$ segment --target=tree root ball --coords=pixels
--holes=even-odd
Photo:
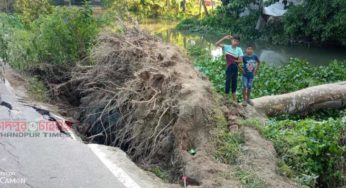
[[[210,130],[215,127],[214,109],[222,107],[218,105],[210,83],[202,74],[198,72],[182,51],[177,47],[164,43],[160,40],[135,28],[131,28],[122,33],[103,33],[98,37],[97,44],[92,51],[91,65],[79,64],[73,71],[71,80],[58,86],[55,90],[56,96],[63,99],[78,97],[78,102],[73,103],[78,112],[78,118],[83,126],[83,131],[88,141],[119,147],[126,151],[131,158],[139,164],[149,169],[153,166],[159,166],[170,173],[170,182],[178,182],[183,174],[192,177],[197,177],[195,185],[202,184],[204,180],[215,184],[209,172],[222,171],[225,165],[218,166],[209,152],[213,147],[210,141]],[[197,150],[197,156],[190,156],[187,151],[192,148]],[[208,166],[202,170],[198,169],[205,161],[209,159]],[[192,158],[199,158],[202,160],[192,160]]]

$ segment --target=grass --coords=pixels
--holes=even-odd
[[[265,182],[258,176],[254,173],[238,168],[236,172],[235,173],[235,177],[237,177],[241,183],[246,187],[244,188],[263,188],[267,187]]]
[[[218,106],[214,108],[214,120],[216,124],[216,128],[213,130],[212,135],[214,143],[214,144],[216,148],[215,158],[220,161],[227,164],[235,164],[238,156],[240,154],[241,150],[241,144],[244,143],[244,136],[241,132],[237,132],[233,133],[228,130],[228,123],[223,113],[219,107],[220,106]],[[217,96],[215,92],[215,94],[216,104],[222,104],[220,100],[222,99],[218,97]]]
[[[241,143],[242,145],[245,141],[244,140],[244,136],[241,132],[237,133],[229,132],[221,128],[217,128],[218,130],[218,134],[216,134],[216,141],[217,139],[216,148],[217,146],[216,154],[216,158],[222,162],[224,163],[231,164],[235,164],[237,160],[237,158],[241,151]]]
[[[37,101],[41,101],[43,102],[48,100],[48,96],[47,95],[48,91],[46,87],[43,82],[39,80],[36,78],[31,78],[28,83],[28,85],[27,87],[29,95],[35,100]]]

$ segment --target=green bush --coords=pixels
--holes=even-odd
[[[18,29],[22,29],[23,27],[23,26],[19,19],[15,16],[3,13],[0,13],[0,58],[6,61],[8,60],[7,49],[8,51],[8,42],[11,38],[12,33],[13,35],[13,30]]]
[[[67,9],[63,8],[61,9],[57,9],[50,15],[42,17],[34,21],[31,25],[32,30],[35,34],[35,41],[34,45],[39,55],[39,62],[44,63],[62,63],[73,62],[77,59],[78,55],[78,43],[76,42],[72,32],[71,23],[75,18],[74,18],[76,11],[75,9]]]
[[[93,18],[91,9],[88,5],[83,8],[56,8],[52,14],[42,17],[34,21],[31,25],[32,30],[36,35],[35,42],[35,46],[39,54],[39,61],[47,63],[74,63],[78,59],[85,57],[89,48],[91,45],[97,33],[97,29],[96,20]]]
[[[7,42],[7,48],[6,52],[7,56],[7,62],[13,67],[17,69],[23,70],[28,68],[36,64],[38,59],[38,54],[36,50],[33,46],[34,39],[35,35],[31,32],[27,30],[21,29],[14,29],[13,28],[12,33]]]
[[[71,7],[56,7],[53,9],[51,14],[43,15],[38,18],[24,27],[16,17],[8,15],[2,14],[0,16],[4,18],[0,20],[0,27],[5,28],[6,29],[0,31],[0,47],[4,50],[0,52],[1,58],[6,59],[8,63],[15,68],[23,70],[33,67],[40,63],[57,64],[71,64],[87,56],[89,50],[97,33],[98,22],[93,16],[92,9],[87,3],[83,8]]]
[[[294,121],[290,120],[278,121],[270,121],[263,129],[264,135],[268,138],[273,141],[276,150],[282,161],[281,168],[285,168],[285,172],[289,172],[290,176],[294,176],[301,184],[313,187],[339,187],[345,185],[346,176],[343,171],[346,166],[346,162],[344,157],[346,153],[345,137],[346,123],[340,119],[331,119],[324,121],[317,121],[309,119]]]

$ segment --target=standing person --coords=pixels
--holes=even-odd
[[[244,57],[243,58],[243,100],[244,98],[243,104],[245,107],[248,103],[249,104],[253,106],[254,105],[252,101],[250,100],[251,88],[252,90],[254,76],[255,76],[259,69],[260,62],[258,58],[253,52],[253,47],[252,45],[248,45],[246,49],[246,53]]]
[[[243,53],[242,49],[238,46],[240,42],[240,37],[238,36],[234,36],[228,35],[220,39],[216,44],[216,46],[223,48],[224,54],[225,52],[226,62],[226,77],[225,88],[225,92],[227,95],[230,93],[230,89],[232,93],[232,97],[233,101],[237,102],[236,91],[237,87],[238,67],[241,62],[242,64],[242,59]],[[224,44],[223,45],[223,41],[227,39],[232,39],[231,44],[232,45]]]

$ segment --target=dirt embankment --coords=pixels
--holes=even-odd
[[[85,140],[122,148],[138,164],[148,170],[158,167],[166,174],[169,182],[176,183],[181,182],[181,176],[188,176],[188,184],[203,187],[241,187],[240,180],[231,175],[235,171],[232,166],[221,163],[214,158],[215,150],[212,131],[225,122],[224,113],[221,109],[219,96],[214,92],[210,83],[207,78],[198,72],[183,53],[177,47],[164,43],[160,40],[137,29],[128,29],[123,33],[104,33],[99,36],[97,45],[93,50],[91,60],[92,64],[81,64],[72,70],[72,78],[68,81],[55,87],[52,95],[60,101],[67,101],[67,105],[73,106],[69,113],[74,114],[74,118],[80,120],[80,125],[76,128],[83,135]],[[271,144],[260,137],[256,131],[245,128],[245,135],[247,140],[245,145],[248,151],[253,151],[255,157],[249,158],[255,165],[254,169],[261,176],[265,174],[264,179],[269,182],[274,180],[280,183],[267,183],[271,187],[287,187],[286,180],[280,179],[275,173],[275,153]],[[236,124],[236,119],[241,117],[241,113],[237,113],[229,123]],[[252,168],[249,161],[243,163],[245,168]],[[192,156],[188,151],[193,149],[198,152]],[[269,152],[269,156],[260,152]],[[256,150],[257,146],[263,150]],[[269,167],[264,165],[270,163]]]

